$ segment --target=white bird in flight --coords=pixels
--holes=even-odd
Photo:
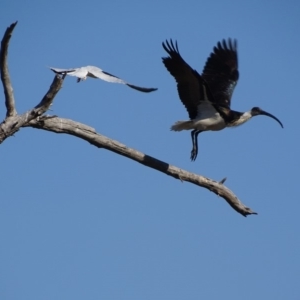
[[[124,84],[130,87],[139,91],[148,93],[157,90],[157,88],[147,88],[141,87],[127,83],[127,82],[111,74],[106,72],[99,68],[94,66],[86,66],[84,67],[69,69],[50,68],[51,70],[57,74],[66,74],[70,76],[74,76],[78,78],[77,81],[78,82],[85,80],[89,77],[101,79],[108,82]]]

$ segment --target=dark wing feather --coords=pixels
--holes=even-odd
[[[197,108],[198,104],[206,98],[212,95],[211,94],[207,95],[209,92],[207,87],[204,81],[198,72],[192,69],[183,59],[179,53],[177,42],[176,41],[174,46],[172,39],[169,44],[168,40],[164,43],[161,44],[165,50],[170,56],[162,58],[164,64],[167,69],[170,73],[175,79],[177,83],[177,87],[179,96],[183,104],[186,108],[188,112],[190,119],[196,118],[197,114]]]
[[[207,61],[203,71],[202,76],[208,85],[212,93],[214,101],[216,104],[227,107],[230,107],[232,94],[237,83],[239,76],[238,68],[237,45],[237,41],[235,40],[228,39],[228,43],[224,40],[218,43],[216,47],[214,47],[213,51]]]

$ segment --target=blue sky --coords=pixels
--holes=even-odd
[[[23,129],[1,144],[0,253],[0,299],[73,299],[156,299],[299,299],[300,295],[299,174],[299,103],[300,3],[296,1],[44,1],[3,1],[0,14],[1,36],[11,23],[18,20],[9,48],[9,66],[18,112],[22,113],[36,105],[48,89],[54,75],[46,66],[65,68],[95,65],[136,85],[160,88],[155,93],[143,94],[124,86],[91,79],[77,85],[75,78],[67,77],[49,113],[84,123],[95,128],[100,133],[138,150],[186,170],[218,180],[227,177],[226,185],[248,206],[259,214],[245,218],[238,214],[222,199],[204,189],[179,181],[103,149],[98,149],[77,138],[29,128]],[[220,40],[229,37],[238,39],[240,78],[232,99],[232,108],[243,112],[257,105],[278,117],[284,125],[284,129],[271,119],[264,117],[255,118],[239,128],[200,134],[199,139],[199,154],[195,163],[190,161],[191,140],[189,132],[171,133],[169,128],[175,121],[187,119],[187,114],[178,97],[175,82],[160,61],[165,54],[161,42],[170,38],[177,39],[182,57],[200,73],[214,45]],[[5,116],[4,97],[2,93],[1,119]]]

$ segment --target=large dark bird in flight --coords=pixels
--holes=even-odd
[[[198,134],[204,131],[217,131],[229,127],[237,126],[244,123],[254,116],[263,115],[273,118],[283,127],[282,123],[273,115],[257,107],[252,108],[250,111],[242,112],[231,110],[231,98],[239,77],[238,65],[237,44],[236,40],[227,39],[217,43],[207,60],[205,66],[201,75],[184,61],[179,52],[177,43],[171,40],[161,44],[169,56],[162,58],[164,65],[177,82],[177,87],[179,96],[189,115],[190,120],[186,121],[177,121],[170,129],[175,131],[192,130],[191,134],[193,146],[191,153],[191,160],[194,161],[198,153]]]

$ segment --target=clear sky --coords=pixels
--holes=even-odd
[[[9,66],[18,112],[22,113],[36,105],[49,88],[54,76],[47,66],[66,68],[95,65],[136,85],[159,88],[157,92],[144,94],[124,86],[91,79],[79,84],[71,77],[67,77],[49,113],[81,122],[93,127],[100,133],[138,150],[186,170],[217,180],[227,177],[226,185],[248,206],[258,212],[257,216],[241,217],[222,199],[204,189],[172,178],[108,151],[99,149],[77,138],[29,128],[23,129],[0,145],[1,166],[0,229],[0,300],[96,299],[112,300],[243,299],[300,299],[299,168],[300,143],[299,139],[300,1],[129,1],[23,1],[5,0],[1,3],[0,20],[1,38],[7,26],[18,20],[9,48]],[[166,54],[160,43],[169,38],[177,39],[182,57],[200,73],[208,56],[219,40],[229,37],[238,39],[240,78],[232,99],[232,109],[246,111],[257,105],[279,118],[284,125],[284,130],[272,119],[258,116],[239,128],[200,134],[199,139],[199,154],[195,163],[190,161],[191,140],[189,132],[172,133],[169,128],[175,121],[188,119],[188,115],[178,97],[175,82],[160,61]],[[5,117],[4,94],[1,98],[1,120]]]

